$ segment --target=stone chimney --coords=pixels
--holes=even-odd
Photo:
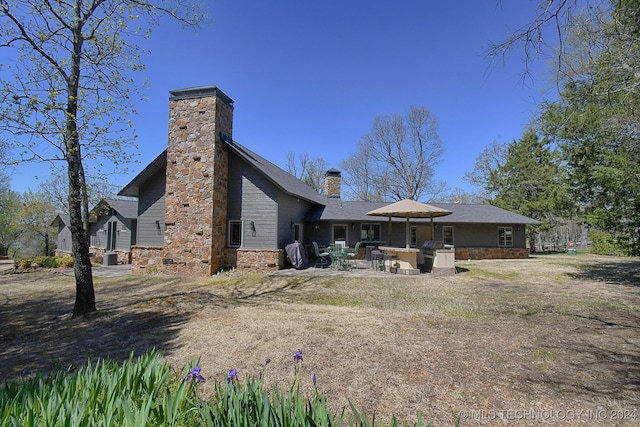
[[[232,139],[233,100],[215,86],[205,86],[170,91],[165,204],[165,230],[163,256],[163,271],[172,274],[184,274],[204,276],[215,274],[224,264],[224,254],[227,217],[228,151],[224,140]]]
[[[323,192],[324,192],[325,196],[333,198],[341,198],[341,172],[335,169],[331,169],[325,172],[325,176]]]

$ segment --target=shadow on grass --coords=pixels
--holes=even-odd
[[[589,339],[583,333],[580,340],[566,339],[560,347],[554,348],[555,353],[562,355],[563,362],[556,364],[554,360],[549,362],[551,367],[543,372],[537,367],[526,380],[547,387],[551,387],[564,394],[580,396],[589,395],[593,402],[600,403],[603,395],[613,402],[623,402],[625,407],[615,409],[629,409],[626,405],[640,406],[640,349],[634,336],[635,332],[609,326],[591,327],[590,331],[594,335]]]
[[[189,319],[189,313],[168,313],[155,310],[103,310],[78,318],[72,318],[71,313],[74,297],[67,292],[62,292],[43,298],[32,298],[4,303],[0,314],[0,323],[2,327],[0,334],[0,377],[4,380],[33,375],[38,371],[46,373],[59,368],[67,368],[85,363],[88,359],[109,358],[119,362],[125,361],[132,353],[136,355],[142,354],[155,348],[162,353],[170,351],[172,347],[172,340],[180,329]]]
[[[601,263],[580,265],[578,272],[569,275],[576,280],[593,280],[605,283],[622,285],[627,286],[640,286],[640,261],[633,259],[621,261],[603,259]]]
[[[272,298],[279,298],[304,286],[311,278],[287,278],[276,283],[272,280],[257,281],[248,286],[233,286],[229,288],[211,288],[205,285],[182,286],[183,278],[173,277],[156,278],[143,275],[94,280],[97,311],[74,319],[71,314],[75,297],[74,278],[36,273],[30,274],[0,276],[0,379],[10,379],[34,375],[37,371],[46,373],[56,369],[73,367],[84,363],[89,359],[108,358],[121,363],[132,355],[140,355],[154,349],[163,354],[168,354],[180,344],[177,338],[181,330],[186,327],[193,315],[206,308],[222,309],[240,303],[263,301]]]

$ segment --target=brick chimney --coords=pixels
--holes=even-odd
[[[224,263],[224,253],[226,230],[228,167],[228,151],[223,139],[232,139],[233,100],[214,85],[170,91],[165,204],[165,230],[163,256],[163,271],[172,274],[184,274],[204,276],[211,275],[218,271]]]
[[[341,172],[335,169],[331,169],[325,172],[325,176],[323,192],[324,192],[325,196],[333,198],[341,198]]]

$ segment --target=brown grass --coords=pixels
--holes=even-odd
[[[458,262],[459,275],[439,278],[429,276],[343,277],[285,275],[229,274],[203,279],[140,275],[96,280],[98,313],[79,319],[70,318],[74,291],[73,278],[48,272],[0,276],[1,328],[0,375],[4,379],[61,366],[80,364],[88,358],[108,357],[123,361],[132,352],[141,353],[157,347],[177,369],[197,357],[204,375],[210,379],[204,386],[205,393],[232,368],[242,374],[256,375],[263,369],[266,382],[287,388],[293,381],[293,354],[299,347],[305,355],[300,376],[303,389],[311,390],[311,374],[316,373],[318,389],[326,394],[330,405],[338,411],[350,401],[383,422],[394,412],[402,422],[414,422],[419,410],[437,426],[451,426],[460,414],[464,425],[640,425],[640,262],[636,259],[557,255],[520,260]],[[259,365],[268,357],[273,362],[264,368]]]

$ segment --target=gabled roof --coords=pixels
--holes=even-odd
[[[166,149],[161,153],[150,163],[135,177],[124,187],[120,191],[118,195],[122,196],[137,197],[139,196],[139,192],[140,186],[144,185],[154,174],[166,167],[167,153]]]
[[[312,188],[300,180],[246,147],[234,141],[223,138],[229,149],[257,170],[285,193],[309,201],[316,205],[306,216],[304,220],[313,221],[382,221],[380,217],[366,215],[367,212],[386,206],[390,202],[378,202],[344,201],[339,198],[327,197],[318,193]],[[537,225],[542,223],[534,219],[490,205],[486,204],[430,203],[431,205],[452,211],[453,213],[444,217],[434,218],[434,222],[446,223],[522,224],[529,225]],[[117,194],[125,196],[139,196],[139,188],[156,173],[166,167],[167,150],[165,150],[146,167],[128,184]],[[429,222],[430,218],[414,218],[412,222]],[[392,218],[392,221],[406,221],[402,218]]]
[[[296,197],[318,204],[323,203],[326,198],[318,193],[312,188],[299,179],[295,177],[251,150],[235,141],[226,140],[224,141],[231,150],[250,165],[260,172],[275,185],[284,192]],[[166,167],[166,162],[167,150],[165,150],[146,167],[129,183],[117,194],[117,195],[138,197],[140,187],[157,172]]]
[[[108,198],[103,199],[91,210],[91,214],[94,215],[102,209],[107,208],[111,208],[123,217],[129,219],[136,219],[138,215],[138,200],[131,200]],[[100,216],[99,214],[96,216]]]
[[[519,224],[538,225],[540,222],[522,215],[486,204],[429,203],[432,205],[454,212],[448,216],[434,218],[434,223],[472,223],[505,224]],[[310,211],[304,220],[341,221],[369,221],[373,222],[388,221],[388,219],[366,215],[370,211],[391,204],[387,202],[342,201],[341,199],[325,198],[325,206],[320,206]],[[411,222],[430,222],[430,218],[412,218]],[[402,218],[392,218],[392,221],[407,221]]]
[[[235,141],[226,141],[231,150],[260,172],[275,185],[285,192],[296,197],[318,204],[322,204],[326,201],[326,197],[321,195],[307,184],[254,152],[243,146]]]
[[[68,214],[60,213],[53,219],[50,225],[51,226],[58,226],[62,224],[68,227],[70,226],[70,217]]]

